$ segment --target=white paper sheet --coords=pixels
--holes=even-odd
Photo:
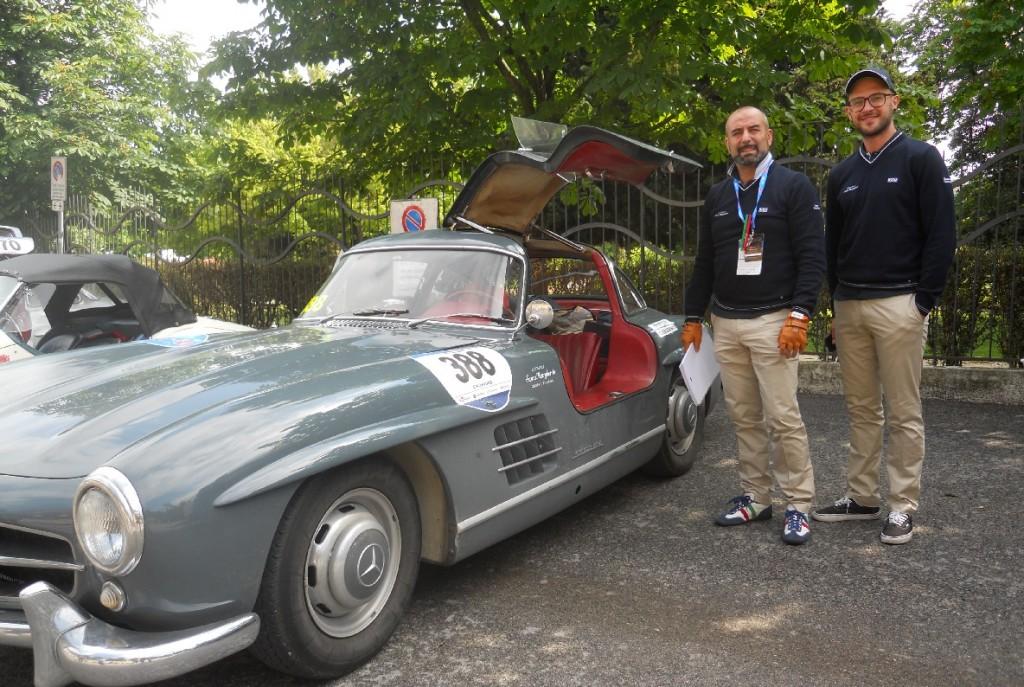
[[[702,325],[703,329],[701,348],[699,352],[691,345],[684,354],[679,366],[684,381],[693,401],[699,405],[703,402],[708,390],[719,374],[720,370],[714,351],[714,344],[710,330],[706,325]]]

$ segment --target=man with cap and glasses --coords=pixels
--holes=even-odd
[[[783,542],[800,545],[810,538],[807,516],[814,499],[814,483],[807,435],[796,397],[798,356],[807,345],[807,325],[816,305],[825,267],[822,215],[816,190],[805,175],[774,164],[770,150],[774,137],[762,110],[744,106],[728,116],[725,143],[734,164],[727,178],[713,187],[705,198],[693,275],[685,294],[686,323],[680,337],[684,348],[701,346],[703,316],[710,303],[715,336],[714,347],[720,366],[726,404],[737,434],[741,494],[731,500],[714,522],[723,527],[771,519],[772,466],[787,503],[782,534]]]
[[[918,510],[925,442],[920,383],[929,314],[942,294],[956,243],[953,193],[949,174],[938,150],[897,130],[892,117],[901,102],[888,71],[872,66],[857,72],[847,81],[845,114],[863,138],[857,151],[830,170],[827,187],[826,230],[828,281],[834,312],[833,332],[838,354],[851,430],[846,495],[830,506],[814,510],[813,519],[825,522],[876,519],[881,515],[879,477],[885,419],[890,427],[886,464],[889,484],[889,513],[879,538],[886,544],[904,544],[913,537],[912,515]]]

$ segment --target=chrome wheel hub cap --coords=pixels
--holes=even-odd
[[[681,384],[674,384],[668,402],[667,428],[669,444],[673,452],[680,454],[685,453],[693,442],[698,423],[698,406],[694,404],[686,387]]]
[[[322,518],[313,535],[306,558],[305,592],[308,610],[317,626],[328,635],[336,637],[352,636],[363,630],[376,618],[389,599],[397,576],[401,546],[401,533],[394,507],[384,494],[374,489],[360,488],[348,492],[336,501]]]

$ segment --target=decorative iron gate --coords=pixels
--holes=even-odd
[[[295,317],[328,274],[339,252],[362,239],[386,233],[390,198],[437,196],[442,215],[462,185],[459,179],[435,177],[428,172],[411,181],[401,193],[349,194],[342,180],[335,177],[290,197],[260,204],[240,194],[208,201],[194,209],[134,206],[102,211],[73,196],[66,217],[71,251],[126,253],[160,270],[175,291],[201,313],[263,327],[284,323]],[[993,360],[1019,367],[1024,356],[1024,252],[1020,231],[1024,216],[1024,140],[955,180],[960,238],[955,262],[944,297],[933,315],[927,352],[932,363],[959,364],[964,360]],[[710,184],[724,177],[725,166],[656,173],[642,189],[603,180],[579,180],[565,188],[542,212],[539,223],[570,238],[599,246],[633,278],[655,308],[680,313],[696,250],[700,209]],[[825,180],[834,161],[815,156],[782,158],[777,162],[809,175],[823,197]],[[43,219],[26,228],[41,250],[54,243],[56,229]],[[821,353],[828,313],[820,312],[811,327],[811,349]]]

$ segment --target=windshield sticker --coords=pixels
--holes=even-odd
[[[677,326],[671,321],[666,319],[662,319],[648,325],[648,329],[655,334],[661,337],[666,337],[678,331]]]
[[[486,347],[469,347],[418,354],[411,357],[430,371],[458,405],[468,406],[488,412],[496,412],[506,407],[509,401],[512,382],[511,369],[506,359],[498,352]]]
[[[185,348],[199,345],[206,342],[209,338],[209,334],[194,334],[194,335],[147,339],[142,342],[168,348]]]
[[[304,314],[308,312],[318,310],[323,304],[325,300],[324,295],[314,295],[303,309],[301,314]]]

